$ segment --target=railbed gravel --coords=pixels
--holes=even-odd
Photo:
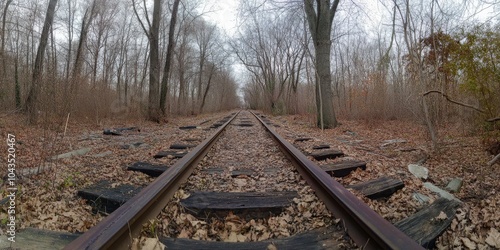
[[[302,178],[291,163],[280,150],[278,146],[250,112],[242,111],[229,126],[212,148],[198,165],[192,174],[176,193],[173,198],[157,218],[158,230],[163,236],[177,238],[189,238],[199,240],[237,242],[260,241],[269,239],[286,237],[317,228],[324,227],[338,226],[339,220],[334,218]],[[294,199],[292,205],[286,208],[281,214],[265,219],[252,219],[248,221],[230,213],[226,218],[208,218],[204,220],[197,219],[186,211],[180,204],[180,200],[188,197],[193,191],[259,192],[280,191],[298,191],[298,197]],[[245,175],[231,177],[231,170],[251,169],[259,173],[251,176]],[[224,172],[218,174],[208,173],[204,170],[215,167],[223,168]],[[236,125],[243,119],[251,120],[254,126],[245,127]],[[352,243],[346,241],[344,246],[350,248]],[[276,171],[263,171],[270,168]]]

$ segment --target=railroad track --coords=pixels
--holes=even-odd
[[[176,228],[176,216],[189,214],[195,224],[210,224],[222,220],[234,220],[237,225],[247,223],[254,224],[276,222],[282,230],[280,235],[295,234],[300,237],[291,236],[282,240],[270,239],[261,243],[230,243],[240,245],[221,245],[222,243],[203,241],[202,246],[199,241],[178,241],[166,237],[164,242],[168,248],[185,247],[243,249],[265,248],[269,244],[277,244],[278,248],[295,249],[302,249],[300,239],[319,249],[339,248],[348,243],[338,243],[346,232],[357,246],[367,249],[421,249],[420,244],[371,209],[349,191],[332,178],[330,174],[312,161],[289,142],[275,132],[270,121],[263,116],[246,111],[241,111],[216,122],[212,127],[215,131],[211,136],[192,149],[136,195],[123,204],[98,224],[69,244],[65,249],[128,249],[133,239],[143,234],[143,226],[156,219],[160,224],[156,231],[161,231],[162,236],[175,236],[183,233],[181,228]],[[210,232],[202,228],[194,238],[221,240],[217,235],[218,231],[212,228]],[[312,213],[300,208],[312,203],[316,207],[326,207],[329,212],[317,211]],[[264,151],[251,152],[245,142],[262,143]],[[299,222],[311,223],[310,228],[315,230],[307,231],[309,226],[286,228],[290,224]],[[267,162],[256,164],[252,157],[269,158]],[[251,241],[263,236],[262,229],[251,236]],[[236,241],[248,241],[248,238],[239,239],[240,234],[223,236],[236,238]],[[272,220],[280,214],[289,214],[284,224],[282,218]],[[227,151],[234,150],[233,154],[228,157]],[[272,186],[270,180],[278,180]]]

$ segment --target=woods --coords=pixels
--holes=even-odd
[[[232,31],[221,29],[219,24],[210,20],[210,13],[218,8],[195,1],[111,1],[95,0],[85,3],[72,0],[49,2],[3,0],[2,5],[2,25],[0,55],[2,61],[0,106],[7,110],[25,110],[33,124],[41,118],[65,117],[70,113],[94,122],[113,117],[143,117],[152,121],[166,120],[170,115],[199,114],[244,106],[278,114],[305,114],[314,116],[317,128],[336,128],[338,117],[349,119],[393,119],[414,120],[426,124],[434,142],[439,136],[435,128],[449,122],[467,121],[464,125],[474,126],[487,120],[484,126],[497,127],[496,119],[500,116],[499,81],[499,41],[498,4],[477,0],[464,5],[453,1],[424,0],[415,2],[404,0],[381,0],[375,3],[359,4],[346,1],[261,1],[240,3],[237,20]],[[455,100],[465,105],[458,105],[448,100]]]
[[[227,40],[221,38],[219,28],[203,19],[204,13],[199,10],[200,3],[176,1],[109,1],[97,0],[82,2],[73,0],[55,1],[9,1],[0,1],[3,10],[0,55],[2,61],[0,95],[0,106],[5,110],[23,110],[29,115],[31,124],[65,118],[70,112],[74,118],[81,118],[97,123],[104,118],[123,117],[143,117],[153,121],[159,121],[171,115],[227,110],[240,106],[237,90],[236,76],[231,72],[230,61],[224,48]],[[208,26],[213,32],[203,41],[195,42]],[[212,45],[199,47],[204,43]]]

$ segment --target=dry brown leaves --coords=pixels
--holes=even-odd
[[[125,167],[137,161],[148,161],[154,163],[172,164],[174,160],[164,159],[154,160],[152,156],[161,150],[168,149],[169,145],[185,137],[195,137],[203,139],[208,132],[198,129],[190,132],[179,130],[179,126],[198,124],[208,119],[218,120],[225,115],[221,113],[194,117],[177,118],[174,122],[166,124],[158,124],[141,121],[104,121],[99,125],[84,124],[70,120],[65,137],[63,136],[64,126],[56,123],[42,127],[36,127],[24,125],[24,117],[20,115],[2,116],[0,123],[0,134],[5,135],[10,132],[16,136],[16,157],[18,178],[17,182],[18,186],[16,220],[19,229],[30,227],[59,231],[76,232],[84,232],[99,222],[104,216],[100,214],[93,214],[90,206],[83,200],[76,196],[78,190],[102,180],[108,180],[115,185],[128,183],[139,186],[145,186],[153,179],[141,173],[125,171]],[[66,159],[50,160],[52,156],[86,147],[91,148],[90,152],[82,156],[77,156]],[[113,136],[103,135],[103,128],[131,127],[136,125],[141,131],[126,131],[123,136]],[[0,176],[7,175],[5,157],[0,157]],[[20,172],[32,168],[35,173],[40,167],[41,173],[32,175],[20,176]],[[142,141],[140,146],[127,149],[121,147]],[[6,196],[3,181],[0,194],[0,200]],[[6,143],[1,143],[0,148],[1,152],[7,152]],[[0,221],[4,221],[8,213],[0,212]],[[103,157],[95,156],[106,152]]]
[[[273,118],[281,122],[281,127],[276,129],[292,143],[297,134],[314,137],[316,141],[304,143],[303,148],[309,148],[315,144],[329,144],[342,150],[350,157],[367,162],[367,171],[358,170],[347,177],[337,180],[345,185],[383,176],[393,176],[404,181],[405,187],[394,194],[387,200],[370,200],[355,192],[358,197],[389,221],[395,222],[417,211],[422,206],[411,197],[411,193],[418,192],[431,197],[431,201],[437,197],[422,186],[422,182],[411,175],[407,169],[407,165],[425,159],[425,165],[430,171],[429,181],[443,189],[452,178],[462,178],[464,182],[462,189],[455,196],[464,202],[452,224],[438,240],[436,245],[440,249],[490,249],[498,248],[498,233],[500,226],[500,213],[498,213],[500,201],[499,163],[492,167],[487,167],[487,162],[493,157],[486,153],[482,141],[482,133],[465,128],[459,125],[440,128],[441,147],[439,151],[433,151],[424,126],[412,122],[392,121],[376,121],[372,123],[352,121],[341,121],[342,125],[335,129],[322,131],[314,127],[307,117],[295,116],[283,116]],[[407,142],[384,144],[389,140],[402,139]]]

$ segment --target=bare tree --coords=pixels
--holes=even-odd
[[[153,18],[152,23],[150,22],[146,6],[146,1],[143,1],[144,5],[145,18],[148,26],[146,27],[140,17],[137,11],[135,0],[133,0],[134,13],[135,13],[143,30],[146,34],[148,38],[149,42],[150,49],[149,58],[150,59],[149,66],[149,90],[148,113],[148,119],[152,121],[159,122],[160,120],[159,97],[159,84],[160,70],[159,66],[160,62],[159,57],[159,30],[161,14],[161,0],[155,0],[153,10]]]
[[[33,73],[32,78],[32,85],[30,90],[26,101],[25,108],[28,113],[30,123],[36,123],[38,119],[37,105],[38,103],[39,94],[42,82],[42,78],[43,66],[45,50],[47,44],[50,28],[53,22],[55,10],[57,4],[57,0],[50,0],[47,8],[46,15],[38,49],[35,61]]]
[[[168,92],[168,81],[170,74],[174,46],[175,26],[176,25],[178,9],[180,0],[174,0],[169,27],[168,41],[166,59],[163,73],[163,77],[161,83],[160,104],[160,108],[163,114],[166,115],[166,100]]]
[[[6,26],[7,12],[9,7],[12,2],[12,0],[7,0],[4,7],[2,19],[1,41],[0,54],[0,55],[2,62],[2,78],[5,78],[6,72],[6,63],[5,48],[6,38],[5,34]]]
[[[318,0],[315,7],[313,0],[304,0],[305,10],[309,26],[309,30],[312,37],[315,50],[316,87],[317,124],[318,127],[325,128],[332,128],[337,126],[337,122],[333,104],[333,94],[331,86],[330,56],[331,50],[331,37],[332,23],[340,0],[334,0],[332,4],[329,0]]]

